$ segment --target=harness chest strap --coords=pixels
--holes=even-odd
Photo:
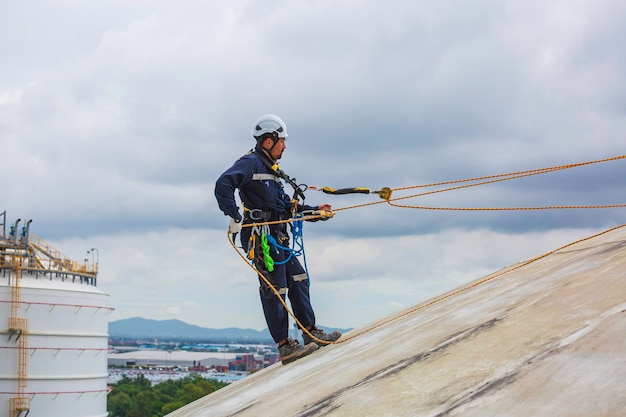
[[[254,152],[261,161],[267,168],[273,172],[281,179],[287,182],[294,190],[294,199],[301,198],[304,202],[305,197],[302,189],[296,184],[295,180],[290,177],[283,171],[279,167],[278,163],[270,160],[267,155],[260,151],[256,150]]]

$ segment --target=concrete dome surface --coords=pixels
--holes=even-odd
[[[233,416],[427,416],[476,416],[541,417],[570,416],[621,417],[626,415],[626,227],[620,227],[561,248],[543,256],[516,264],[443,295],[406,309],[344,335],[338,344],[325,347],[307,357],[288,365],[276,364],[171,413],[168,417]]]

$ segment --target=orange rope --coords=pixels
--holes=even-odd
[[[572,209],[609,208],[624,208],[626,204],[558,206],[528,207],[494,208],[459,208],[419,206],[396,204],[392,202],[432,194],[499,182],[577,167],[617,160],[626,159],[626,155],[618,156],[585,162],[515,172],[428,184],[395,188],[391,191],[396,191],[437,186],[473,182],[473,183],[405,196],[345,207],[333,210],[334,212],[386,203],[394,207],[433,210],[445,210],[468,211],[491,210],[502,211],[525,210]],[[256,273],[269,287],[278,298],[288,313],[302,330],[315,341],[326,344],[337,344],[342,343],[420,310],[427,308],[435,304],[493,280],[513,271],[537,261],[568,247],[626,226],[624,224],[565,245],[519,264],[514,267],[487,277],[462,288],[455,290],[409,309],[394,317],[379,323],[359,333],[331,342],[320,340],[310,333],[295,316],[279,292],[272,284],[237,248],[235,243],[227,232],[228,240],[233,248],[238,254]],[[309,220],[323,217],[317,215],[284,220],[242,225],[245,227],[287,223],[299,220]]]
[[[412,205],[404,205],[389,203],[392,206],[400,208],[409,208],[429,210],[465,211],[513,211],[524,210],[533,211],[559,209],[595,209],[618,208],[622,208],[626,207],[626,204],[594,205],[577,205],[565,206],[567,205],[555,206],[529,207],[519,207],[497,208],[465,208],[443,207],[435,207]]]
[[[308,330],[305,327],[297,318],[288,306],[278,290],[267,278],[264,274],[259,271],[253,263],[248,261],[248,260],[237,248],[235,242],[231,238],[231,234],[227,231],[227,238],[231,245],[235,250],[240,257],[244,260],[249,267],[253,269],[256,273],[271,290],[274,294],[278,298],[285,309],[301,329],[304,332],[314,340],[321,343],[330,343],[325,341],[321,340],[315,336]]]
[[[502,174],[491,175],[458,180],[455,180],[423,185],[402,187],[393,189],[395,191],[417,188],[421,188],[467,182],[480,181],[486,179],[509,177],[505,179],[511,179],[551,172],[589,165],[624,159],[626,159],[626,154],[617,156],[590,161],[563,165],[558,166],[526,170]]]
[[[343,343],[404,317],[465,292],[469,290],[501,277],[509,273],[531,264],[548,256],[574,245],[597,237],[621,228],[626,227],[626,223],[567,244],[521,263],[513,267],[486,277],[480,280],[420,304],[412,308],[407,310],[396,316],[383,321],[360,332],[333,342],[328,342],[320,340],[310,333],[295,316],[275,287],[269,281],[254,265],[247,260],[244,256],[236,247],[233,241],[229,237],[228,239],[232,246],[238,254],[257,274],[271,289],[281,302],[288,313],[303,331],[307,333],[314,341],[331,344],[338,344]]]
[[[392,191],[398,191],[462,183],[473,182],[474,183],[425,192],[394,198],[367,203],[358,205],[354,205],[336,209],[333,211],[340,211],[364,207],[377,204],[387,203],[395,207],[423,209],[432,209],[421,206],[415,206],[392,204],[392,202],[444,192],[468,188],[482,185],[495,183],[547,173],[583,166],[619,160],[626,159],[626,155],[619,155],[619,156],[578,163],[508,173],[441,182],[421,185],[393,188]],[[623,203],[618,205],[596,206],[551,206],[544,208],[516,208],[516,210],[543,210],[551,208],[605,208],[624,207]],[[469,210],[509,210],[507,209],[482,208],[480,209],[466,209]],[[463,209],[441,208],[435,208],[438,210],[465,210]]]

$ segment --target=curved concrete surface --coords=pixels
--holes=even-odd
[[[626,228],[620,228],[563,249],[527,265],[514,265],[443,296],[352,331],[343,338],[355,337],[341,344],[326,347],[290,365],[274,365],[171,413],[168,417],[207,416],[394,416],[473,416],[544,417],[567,416],[621,417],[626,415]]]

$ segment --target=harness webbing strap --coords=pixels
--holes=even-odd
[[[264,152],[258,149],[255,149],[254,152],[267,168],[274,172],[278,177],[286,181],[294,190],[294,198],[299,197],[303,201],[305,200],[305,196],[302,189],[296,184],[295,180],[290,177],[283,171],[279,169],[278,164],[273,162]]]

